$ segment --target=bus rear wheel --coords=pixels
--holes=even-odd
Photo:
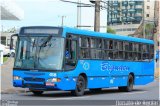
[[[120,91],[131,92],[133,90],[134,80],[133,76],[130,74],[128,77],[127,86],[118,87]]]
[[[70,92],[72,93],[72,94],[76,96],[80,96],[84,95],[85,88],[86,86],[86,82],[84,77],[80,75],[77,80],[76,85],[76,89]]]
[[[42,94],[44,92],[42,91],[31,91],[34,95],[38,96]]]

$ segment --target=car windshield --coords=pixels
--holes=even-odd
[[[28,36],[26,37],[19,37],[18,45],[17,48],[16,57],[15,61],[14,68],[29,69],[33,69],[50,70],[61,70],[62,68],[63,56],[63,52],[64,38],[50,36],[40,37]]]

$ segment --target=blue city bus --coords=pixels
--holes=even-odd
[[[18,38],[16,46],[16,53],[14,65],[13,70],[13,86],[16,87],[27,88],[36,95],[41,95],[45,91],[51,91],[60,90],[69,91],[76,96],[80,96],[84,95],[85,88],[90,90],[94,92],[99,91],[103,88],[116,87],[121,91],[129,92],[133,90],[133,85],[144,85],[149,83],[154,80],[154,41],[145,39],[138,38],[127,36],[118,35],[107,33],[102,33],[72,28],[64,27],[38,26],[32,26],[28,27],[22,27],[19,33],[12,35]]]

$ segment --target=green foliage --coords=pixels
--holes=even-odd
[[[155,24],[148,23],[150,24],[146,24],[145,27],[145,32],[146,36],[153,36],[154,33],[153,32],[155,26],[153,25]]]
[[[16,29],[17,30],[14,26],[13,28],[8,29],[5,31],[3,32],[12,33],[16,33]]]
[[[107,27],[107,33],[117,34],[116,33],[116,31],[110,27]]]
[[[8,59],[8,57],[3,57],[3,62],[6,62]]]

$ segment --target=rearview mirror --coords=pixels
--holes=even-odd
[[[13,43],[14,37],[16,37],[17,39],[18,35],[19,34],[13,34],[12,36],[11,34],[10,46],[10,50],[13,49],[14,44]]]

